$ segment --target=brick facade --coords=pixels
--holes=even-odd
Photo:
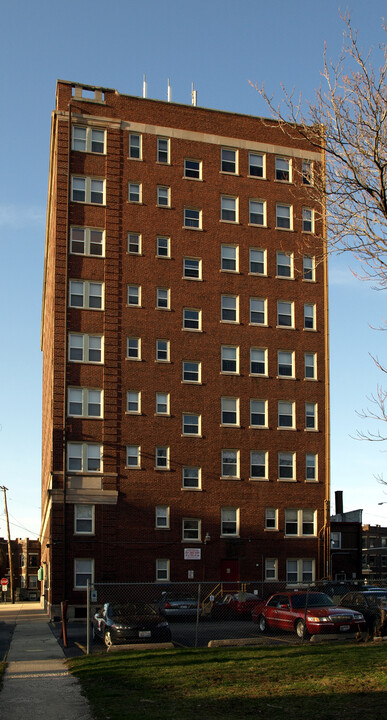
[[[257,118],[121,95],[114,90],[101,90],[58,81],[56,110],[53,115],[42,322],[43,376],[42,547],[48,566],[45,587],[46,603],[55,606],[66,597],[73,604],[85,604],[85,590],[73,588],[88,565],[73,565],[77,559],[89,561],[96,582],[155,580],[155,560],[169,560],[169,580],[182,582],[192,570],[196,579],[220,580],[224,561],[232,560],[239,579],[255,579],[261,562],[281,579],[292,579],[290,560],[298,560],[298,580],[327,575],[325,550],[329,519],[327,266],[323,251],[324,221],[315,207],[312,232],[303,232],[303,208],[314,208],[309,185],[302,182],[303,161],[309,161],[317,178],[323,159],[296,130]],[[104,230],[104,250],[101,256],[70,250],[71,228]],[[103,466],[79,469],[69,455],[79,452],[79,443],[103,446]],[[264,428],[251,427],[250,399],[266,400],[267,420]],[[261,375],[250,372],[250,348],[267,349],[267,369]],[[278,479],[278,453],[294,453],[294,478]],[[294,429],[278,429],[278,402],[292,403]],[[182,489],[182,468],[201,468],[201,488]],[[250,452],[266,453],[264,478],[251,479]],[[95,390],[104,392],[101,415],[80,411],[78,401],[86,405]],[[292,303],[293,326],[277,327],[277,302]],[[238,468],[225,477],[221,470],[221,450],[237,451]],[[238,348],[235,371],[222,372],[221,347]],[[278,377],[278,352],[292,353],[294,367],[290,377]],[[200,363],[200,382],[183,382],[182,362]],[[235,399],[235,423],[221,422],[221,398]],[[263,250],[267,261],[263,272],[250,271],[249,250]],[[182,430],[183,414],[200,416],[198,435],[186,435]],[[221,296],[236,302],[236,318],[221,320]],[[221,508],[234,508],[236,525],[221,533]],[[290,230],[277,228],[276,204],[289,209]],[[199,310],[198,328],[182,328],[185,308]],[[169,448],[169,469],[155,468],[155,448]],[[298,531],[285,532],[285,509],[298,510]],[[89,180],[104,181],[102,202],[87,196]],[[139,469],[127,467],[127,446],[141,447]],[[263,178],[251,174],[248,153],[263,157]],[[91,337],[101,344],[101,361],[85,361]],[[276,180],[276,158],[285,159],[290,169],[290,180]],[[100,288],[104,291],[100,309],[78,306]],[[168,527],[155,527],[155,507],[169,508]],[[168,413],[156,414],[156,392],[170,395]],[[277,273],[277,252],[290,259],[290,278]],[[186,209],[200,211],[199,228],[183,226]],[[236,166],[221,172],[221,149],[231,149]],[[156,340],[169,341],[168,361],[156,361]],[[265,317],[250,316],[250,298],[264,300]],[[71,178],[86,178],[84,199],[72,194]],[[69,113],[73,127],[80,128],[78,149],[69,150]],[[249,199],[265,214],[262,223],[250,222]],[[128,359],[127,338],[141,340],[137,359]],[[305,378],[305,353],[315,358],[315,378]],[[128,412],[128,392],[139,393],[142,408]],[[198,278],[183,275],[183,258],[193,259]],[[316,458],[316,478],[306,478],[306,455]],[[315,407],[315,428],[306,428],[305,405]],[[128,233],[140,236],[139,252],[128,252]],[[303,257],[316,258],[311,277],[303,275]],[[184,560],[184,548],[200,548],[201,560]],[[170,238],[170,253],[157,253],[157,238]],[[304,306],[313,307],[313,328],[304,328]],[[82,343],[83,360],[70,358],[71,343]],[[139,157],[130,157],[129,136],[139,138]],[[229,247],[233,257],[221,270],[221,245]],[[265,509],[275,510],[275,528],[265,528]],[[235,208],[235,221],[221,220],[221,197],[226,211]],[[185,160],[193,160],[198,177],[186,177]],[[69,390],[83,388],[82,398],[74,391],[76,411],[69,407]],[[128,303],[128,284],[139,294],[138,305]],[[183,519],[200,521],[185,530],[191,541],[182,537]],[[128,202],[128,187],[141,191],[137,202]],[[168,207],[157,202],[157,187],[169,198]],[[156,308],[157,287],[161,289],[166,307]],[[93,151],[91,130],[103,131]],[[82,520],[82,505],[89,508],[89,518]],[[83,300],[71,298],[72,291],[84,293]]]

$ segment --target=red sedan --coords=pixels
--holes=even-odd
[[[347,633],[365,630],[365,621],[363,615],[359,612],[335,606],[331,598],[323,592],[301,592],[286,592],[274,594],[265,604],[263,601],[255,606],[252,613],[253,622],[258,623],[261,632],[265,632],[267,628],[295,632],[299,638],[303,638],[307,634],[311,635],[325,633]]]

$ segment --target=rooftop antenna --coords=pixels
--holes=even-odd
[[[171,102],[172,94],[172,92],[170,84],[170,78],[168,78],[168,82],[167,97],[167,101],[170,102]]]
[[[144,73],[143,78],[143,98],[147,98],[147,87],[146,76]]]
[[[195,106],[197,106],[197,92],[194,88],[194,83],[192,83],[191,96],[192,105]]]

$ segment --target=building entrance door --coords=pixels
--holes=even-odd
[[[221,582],[226,583],[225,592],[236,592],[239,588],[239,559],[230,559],[228,560],[221,560]]]

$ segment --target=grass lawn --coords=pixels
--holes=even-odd
[[[79,679],[97,720],[191,720],[195,718],[237,720],[248,718],[268,718],[272,720],[304,720],[314,718],[321,720],[377,720],[387,716],[387,643],[379,644],[341,644],[288,647],[260,647],[134,651],[86,656],[69,660],[70,671]]]

